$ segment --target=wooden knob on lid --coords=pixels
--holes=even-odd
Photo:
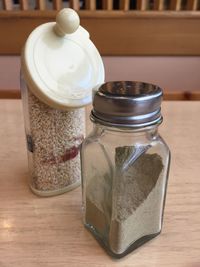
[[[56,24],[54,28],[55,33],[60,36],[63,36],[67,34],[70,34],[76,31],[78,28],[80,24],[80,20],[78,14],[72,9],[68,8],[64,8],[57,14],[56,19]]]

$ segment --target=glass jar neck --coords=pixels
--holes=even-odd
[[[142,137],[143,136],[144,138],[149,137],[152,139],[152,138],[156,138],[158,134],[158,128],[159,124],[152,125],[147,127],[136,128],[132,128],[116,127],[104,125],[97,123],[93,123],[93,129],[97,135],[101,135],[103,133],[112,133],[116,135],[122,135],[122,134],[138,136],[138,137]]]

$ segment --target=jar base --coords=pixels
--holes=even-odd
[[[140,238],[133,243],[122,253],[118,254],[112,251],[108,246],[102,239],[99,234],[95,231],[94,227],[93,227],[90,225],[85,224],[86,229],[90,231],[95,238],[101,246],[105,249],[108,254],[109,255],[114,258],[119,259],[125,256],[130,253],[134,250],[138,248],[144,244],[157,236],[162,232],[160,231],[156,233],[144,236]]]
[[[52,190],[48,191],[41,191],[36,189],[31,185],[29,185],[30,188],[32,192],[38,196],[43,197],[47,197],[59,195],[67,192],[72,190],[76,188],[81,185],[81,180],[78,180],[78,181],[72,184],[61,189]]]

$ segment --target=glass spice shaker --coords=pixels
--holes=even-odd
[[[84,224],[111,256],[118,258],[122,257],[157,235],[161,232],[168,176],[170,161],[170,152],[168,147],[158,133],[158,127],[162,121],[161,109],[162,91],[158,86],[140,82],[124,81],[126,82],[109,82],[104,84],[94,93],[93,104],[93,109],[90,117],[93,123],[93,130],[83,142],[81,150],[82,176],[82,185],[84,220]]]
[[[39,196],[53,196],[71,190],[80,185],[81,180],[80,159],[79,149],[85,134],[85,106],[92,102],[92,88],[104,81],[104,69],[102,60],[96,48],[89,38],[89,34],[84,28],[79,25],[80,20],[77,13],[71,9],[63,9],[58,14],[55,22],[46,23],[36,28],[30,35],[27,40],[22,53],[21,89],[22,95],[28,155],[28,162],[30,174],[29,184],[32,191]]]

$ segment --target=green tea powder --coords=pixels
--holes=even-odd
[[[156,233],[160,231],[161,227],[161,222],[159,222],[160,212],[160,200],[162,196],[162,179],[158,179],[162,176],[163,167],[162,158],[156,153],[150,154],[145,151],[137,155],[138,151],[138,148],[131,146],[126,146],[122,147],[117,147],[115,151],[115,164],[112,177],[106,173],[102,176],[95,175],[88,185],[86,203],[86,221],[94,227],[96,232],[103,236],[109,236],[108,240],[104,240],[112,249],[113,253],[122,253],[133,243],[140,238],[150,233]]]

